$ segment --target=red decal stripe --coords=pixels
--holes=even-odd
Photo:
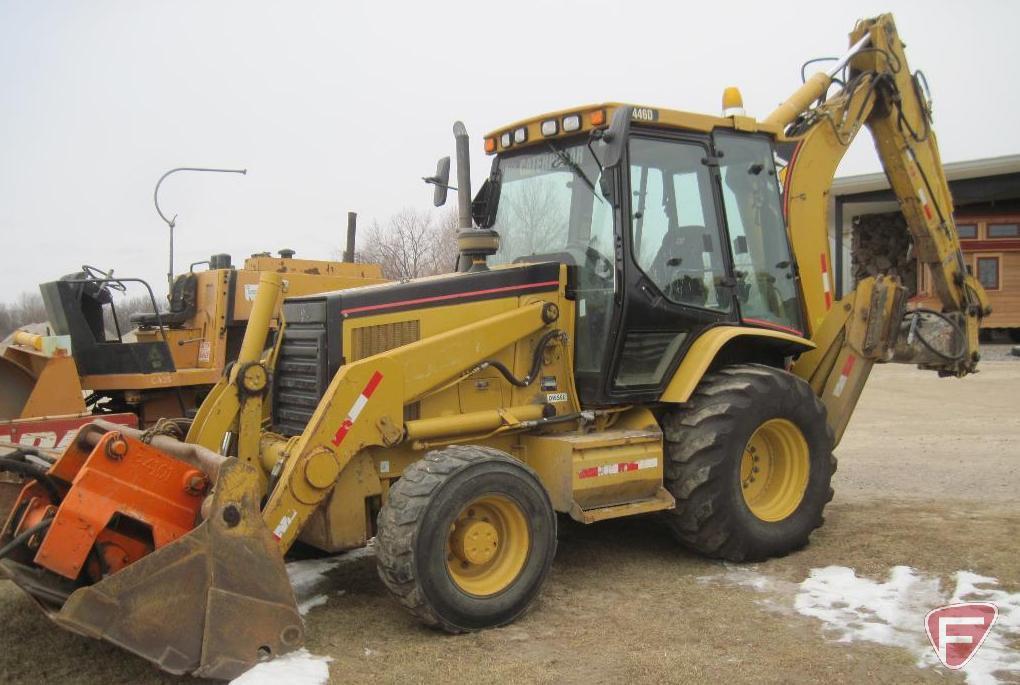
[[[494,293],[507,292],[524,289],[559,285],[559,281],[547,281],[510,286],[459,293],[421,298],[374,305],[370,305],[343,310],[340,314],[347,315],[367,311],[372,311],[410,305],[464,298]]]
[[[928,204],[924,204],[923,206],[926,217],[930,220],[933,218],[933,213],[929,205]]]
[[[832,301],[832,296],[830,288],[826,286],[826,277],[829,271],[825,253],[821,253],[821,269],[823,276],[823,292],[826,309],[831,309]]]
[[[850,354],[847,358],[843,366],[841,373],[842,376],[849,376],[851,373],[855,364],[856,358],[854,354]]]
[[[746,317],[742,317],[743,322],[780,330],[794,334],[800,337],[803,337],[803,332],[794,328],[785,326],[769,321]]]
[[[340,427],[337,430],[331,442],[336,446],[339,446],[343,441],[353,424],[353,423],[349,418],[344,420]]]
[[[366,398],[370,398],[382,380],[383,376],[379,371],[375,371],[362,393]]]
[[[578,475],[580,479],[595,477],[598,475],[598,467],[590,467],[580,471]]]

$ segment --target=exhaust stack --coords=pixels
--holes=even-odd
[[[499,244],[499,235],[491,229],[474,228],[471,211],[471,187],[469,137],[463,122],[456,121],[453,128],[456,142],[458,211],[459,221],[458,246],[460,253],[457,270],[462,272],[487,271],[486,257],[497,252]]]
[[[357,212],[349,211],[347,215],[347,223],[346,246],[343,256],[343,261],[349,263],[355,262],[355,247],[357,216]]]

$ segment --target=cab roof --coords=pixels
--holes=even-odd
[[[492,131],[485,136],[485,150],[487,154],[495,154],[527,147],[545,141],[574,135],[594,129],[607,127],[616,111],[629,103],[606,102],[563,109],[524,119]],[[648,106],[631,104],[633,122],[643,127],[705,132],[720,128],[750,132],[762,132],[778,136],[781,132],[778,127],[760,122],[749,116],[716,116]]]

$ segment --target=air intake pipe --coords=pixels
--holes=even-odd
[[[493,254],[499,249],[499,235],[491,229],[475,229],[473,223],[471,209],[471,187],[469,137],[463,122],[456,121],[453,128],[456,143],[458,212],[459,221],[458,244],[460,255],[458,261],[458,271],[463,272],[487,271],[486,257]]]

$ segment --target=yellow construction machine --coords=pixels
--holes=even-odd
[[[903,361],[958,378],[976,370],[979,320],[988,311],[984,292],[964,266],[922,77],[910,71],[891,16],[883,15],[855,26],[846,56],[809,80],[763,121],[744,114],[738,91],[726,90],[722,117],[614,103],[575,107],[504,126],[485,138],[492,171],[472,203],[465,128],[457,124],[460,273],[284,300],[282,330],[268,354],[263,349],[280,293],[281,275],[264,270],[237,363],[209,394],[182,441],[98,422],[82,429],[55,466],[21,469],[34,475],[2,532],[0,568],[63,627],[122,646],[172,672],[227,679],[302,644],[305,630],[285,571],[284,556],[298,540],[332,554],[364,545],[374,537],[380,577],[402,605],[429,625],[456,633],[511,623],[535,600],[554,560],[558,513],[585,524],[656,512],[682,543],[712,557],[746,562],[786,554],[805,545],[832,496],[833,452],[874,363]],[[867,277],[846,294],[834,292],[826,219],[827,195],[838,162],[863,125],[869,128],[907,220],[917,258],[929,266],[944,308],[939,312],[907,309],[903,286],[894,276]],[[431,180],[441,201],[448,185],[449,160]]]
[[[225,366],[237,356],[261,273],[269,271],[282,274],[289,295],[302,295],[384,282],[379,265],[294,258],[293,250],[281,250],[279,258],[266,253],[251,255],[238,270],[226,254],[212,255],[207,269],[195,270],[196,264],[173,280],[168,310],[159,307],[148,284],[137,278],[112,277],[92,266],[83,266],[81,271],[41,285],[51,336],[17,330],[0,359],[0,439],[37,446],[65,448],[74,431],[58,430],[40,431],[37,425],[41,417],[134,413],[145,427],[164,417],[180,417],[197,408],[207,391],[221,378]],[[124,292],[129,284],[140,284],[147,291],[153,311],[131,316],[134,331],[120,331],[114,292]],[[33,429],[24,427],[32,419]]]

